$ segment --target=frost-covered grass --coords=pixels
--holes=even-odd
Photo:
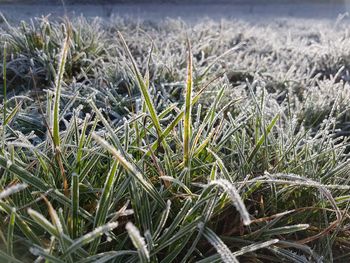
[[[282,262],[346,262],[350,259],[349,226],[350,177],[348,137],[350,130],[350,75],[350,40],[347,23],[340,21],[333,24],[311,21],[282,21],[260,26],[238,21],[203,21],[189,26],[177,19],[154,24],[149,22],[136,23],[119,19],[107,24],[103,21],[80,18],[73,20],[50,21],[46,18],[14,26],[3,23],[0,30],[1,70],[0,221],[0,262]]]

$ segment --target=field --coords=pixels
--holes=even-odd
[[[350,42],[348,17],[332,21],[297,19],[280,19],[274,22],[255,24],[241,20],[206,20],[190,23],[177,19],[158,22],[129,20],[125,18],[114,18],[110,21],[80,17],[72,19],[36,18],[32,22],[13,24],[2,17],[0,27],[1,80],[0,85],[1,120],[0,135],[0,262],[202,262],[348,262],[350,258],[350,168],[349,164],[350,106]]]

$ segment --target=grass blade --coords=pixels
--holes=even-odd
[[[133,244],[137,250],[138,252],[139,258],[141,263],[145,263],[150,262],[150,257],[148,249],[144,239],[141,235],[138,229],[130,222],[129,221],[126,225],[126,229]]]
[[[59,59],[59,66],[58,71],[56,76],[55,87],[55,99],[53,107],[53,139],[55,147],[59,147],[60,145],[59,128],[59,118],[60,120],[59,113],[60,108],[61,90],[66,61],[69,48],[69,35],[67,31],[66,35],[67,33],[65,40],[64,40],[61,52]]]
[[[7,253],[12,256],[13,256],[13,247],[14,239],[13,241],[14,229],[15,226],[16,212],[14,208],[11,212],[10,219],[8,226],[7,241]]]
[[[257,143],[252,151],[249,156],[247,160],[247,163],[250,163],[253,159],[255,155],[258,151],[264,142],[279,118],[279,115],[276,115],[268,126],[266,130],[262,136],[259,139]]]
[[[159,119],[153,103],[151,97],[151,96],[148,90],[148,87],[144,81],[144,80],[131,53],[126,42],[124,38],[120,32],[118,32],[119,37],[121,40],[125,50],[128,55],[130,60],[132,64],[132,67],[133,73],[137,81],[142,94],[144,99],[151,118],[153,122],[157,132],[157,133],[159,137],[162,133],[162,132]]]
[[[192,55],[191,46],[189,40],[188,41],[188,58],[187,79],[186,89],[185,104],[184,129],[184,157],[183,161],[185,167],[190,168],[190,145],[191,123],[192,101],[192,90],[193,86],[192,73]],[[185,182],[188,186],[189,181],[188,177]],[[190,171],[188,171],[188,176],[190,176]]]
[[[11,186],[0,192],[0,200],[3,199],[4,199],[15,193],[19,192],[27,188],[29,186],[26,184],[17,184],[12,186]]]
[[[228,195],[230,199],[240,214],[242,218],[243,222],[244,225],[248,225],[252,222],[251,221],[249,214],[246,207],[237,190],[233,184],[228,181],[224,179],[216,179],[218,180],[211,181],[208,187],[217,186],[221,187]]]
[[[64,258],[65,257],[69,255],[74,251],[82,247],[83,246],[88,244],[97,238],[101,236],[106,233],[110,232],[118,226],[118,222],[111,222],[113,223],[108,223],[102,226],[95,228],[92,232],[88,233],[74,241],[72,245],[68,247],[64,254]]]
[[[3,90],[3,97],[4,95],[3,104],[3,122],[5,126],[5,121],[7,118],[6,119],[7,113],[7,84],[6,82],[7,78],[6,73],[7,75],[7,67],[6,63],[7,57],[7,44],[6,42],[4,43],[3,54]]]
[[[205,227],[203,223],[202,223],[198,225],[198,229],[203,229],[203,234],[210,243],[214,246],[221,258],[224,263],[240,263],[223,241],[210,229],[206,227]]]
[[[19,260],[18,260],[12,256],[8,255],[8,254],[1,250],[0,251],[0,256],[1,262],[5,262],[18,263],[23,263],[23,261]]]
[[[73,173],[72,176],[72,187],[71,191],[72,201],[72,234],[73,238],[76,238],[78,236],[79,230],[79,202],[80,198],[79,193],[79,175],[75,173]]]
[[[101,197],[98,204],[95,218],[94,223],[94,228],[98,227],[102,225],[106,222],[107,214],[110,204],[110,198],[116,177],[116,173],[118,168],[118,161],[114,161],[105,182]],[[91,254],[97,253],[96,252],[99,241],[99,238],[97,238],[93,243],[90,250]]]

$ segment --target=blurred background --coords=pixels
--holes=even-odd
[[[184,4],[192,3],[201,4],[265,4],[272,3],[276,4],[280,4],[311,3],[345,3],[350,1],[348,0],[64,0],[63,2],[66,4],[119,4],[121,3],[126,4],[141,3],[139,4],[152,3],[161,3]],[[63,0],[0,0],[0,3],[11,3],[34,4],[45,4],[49,3],[56,4],[61,4]]]
[[[167,18],[181,18],[187,21],[197,20],[206,17],[217,19],[228,18],[226,19],[236,18],[257,21],[264,19],[289,17],[311,19],[336,19],[339,14],[346,14],[350,9],[350,0],[0,0],[0,11],[8,20],[21,20],[43,15],[60,16],[64,15],[73,16],[84,15],[88,17],[93,17],[98,16],[104,18],[110,18],[118,16],[123,16],[148,20],[157,20]]]

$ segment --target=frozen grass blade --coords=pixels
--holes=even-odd
[[[300,224],[296,225],[286,226],[270,229],[265,230],[263,234],[265,236],[276,236],[286,234],[294,233],[298,231],[302,231],[307,229],[311,226],[308,224]]]
[[[170,211],[171,207],[171,201],[169,200],[168,199],[166,208],[163,212],[157,225],[157,227],[154,233],[153,238],[155,240],[157,239],[164,227],[166,223],[169,216]]]
[[[238,192],[234,185],[228,181],[224,179],[220,179],[212,181],[211,181],[209,185],[207,186],[210,187],[217,186],[221,188],[227,193],[230,198],[230,199],[240,214],[242,218],[243,222],[244,225],[248,225],[252,222],[251,221],[250,217],[245,205]]]
[[[27,212],[32,218],[35,222],[43,228],[49,233],[53,236],[58,237],[59,235],[59,233],[56,227],[52,224],[41,214],[32,209],[29,208]]]
[[[32,247],[30,250],[31,253],[36,256],[46,259],[47,262],[58,263],[63,263],[66,261],[61,260],[58,258],[49,253],[43,249],[39,247]]]
[[[226,181],[232,182],[234,178],[231,174],[230,176],[230,174],[225,166],[225,165],[221,158],[209,148],[207,148],[207,151],[215,158],[216,162],[216,163],[219,167]]]
[[[80,198],[79,193],[79,175],[75,173],[73,173],[72,176],[72,188],[71,192],[72,200],[72,234],[73,238],[76,238],[78,236],[79,232],[79,202]]]
[[[224,263],[240,263],[237,259],[226,245],[212,230],[206,227],[202,223],[198,225],[198,229],[203,229],[203,234],[208,241],[213,245]]]
[[[7,58],[6,45],[6,41],[4,44],[3,53],[4,51],[3,58],[3,63],[2,68],[3,66],[3,73],[2,71],[3,77],[3,107],[2,132],[1,137],[2,135],[2,149],[4,152],[5,148],[5,141],[6,127],[7,111],[7,84],[6,82],[7,78],[6,73],[7,75],[7,67],[6,62]]]
[[[11,186],[0,192],[0,200],[3,199],[4,199],[15,193],[22,191],[28,187],[28,185],[26,184],[17,184],[12,186]]]
[[[116,175],[118,168],[118,161],[114,161],[105,182],[101,197],[98,204],[95,218],[94,223],[94,228],[98,227],[102,225],[106,222],[108,210],[110,205],[110,197],[112,194],[114,183],[116,179]],[[99,241],[99,238],[96,238],[91,247],[91,254],[97,253],[96,252]]]
[[[246,246],[240,249],[240,250],[233,253],[236,257],[239,256],[243,255],[247,253],[253,252],[257,250],[269,247],[279,242],[279,239],[272,239],[272,240],[261,242],[256,243],[248,246]]]
[[[98,263],[102,263],[109,262],[114,259],[117,260],[117,258],[122,256],[131,255],[137,256],[137,252],[133,250],[124,250],[126,251],[120,250],[122,251],[111,251],[105,252],[88,257],[84,259],[78,261],[77,263],[92,263],[90,262]]]
[[[150,262],[150,257],[148,249],[144,239],[141,235],[138,229],[130,222],[129,221],[126,225],[126,229],[133,244],[137,250],[138,252],[139,258],[141,263],[145,263]]]
[[[13,108],[9,114],[7,116],[4,122],[4,126],[8,125],[11,122],[18,112],[20,110],[22,103],[18,103],[15,108]]]
[[[111,231],[116,228],[117,228],[118,224],[118,222],[111,222],[113,223],[108,223],[102,226],[96,228],[92,231],[91,232],[86,234],[74,241],[74,243],[66,249],[64,257],[69,255],[74,251],[82,247],[83,246],[88,244],[97,238],[102,236],[102,235]]]

